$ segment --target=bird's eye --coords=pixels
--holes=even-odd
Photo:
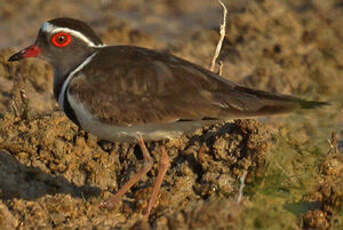
[[[71,41],[71,36],[68,34],[64,32],[60,32],[55,34],[54,34],[51,40],[52,43],[57,47],[64,47],[68,45]]]

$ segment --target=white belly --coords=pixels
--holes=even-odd
[[[81,102],[74,97],[67,93],[68,100],[82,128],[88,132],[89,132],[101,139],[116,142],[136,142],[138,137],[141,136],[146,141],[155,141],[167,139],[172,139],[182,135],[183,133],[188,132],[203,127],[207,125],[217,123],[221,121],[187,121],[175,122],[159,124],[150,124],[127,126],[115,126],[104,123],[97,120]]]

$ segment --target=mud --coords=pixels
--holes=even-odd
[[[230,8],[230,23],[220,58],[224,62],[223,76],[246,86],[277,92],[292,94],[310,99],[331,101],[332,106],[318,110],[256,120],[239,120],[198,130],[171,142],[146,143],[154,158],[153,170],[126,195],[114,210],[101,209],[98,204],[117,190],[141,167],[142,157],[139,148],[133,144],[104,142],[76,127],[60,111],[52,95],[52,71],[48,64],[40,60],[29,59],[19,63],[8,63],[7,59],[18,48],[23,48],[33,41],[41,23],[47,19],[59,16],[73,16],[87,21],[107,44],[132,44],[170,52],[206,67],[210,64],[219,36],[217,32],[221,21],[221,9],[215,1],[180,0],[176,1],[83,1],[82,5],[73,1],[27,1],[29,7],[20,14],[16,13],[24,1],[0,1],[0,29],[6,36],[0,37],[0,229],[228,229],[343,229],[342,207],[343,131],[343,42],[343,5],[339,0],[317,1],[224,1]],[[157,172],[161,145],[165,145],[172,164],[163,183],[159,198],[148,221],[141,220],[141,213],[147,204]],[[247,172],[242,202],[237,203],[242,175]],[[328,142],[333,131],[337,133],[335,141]]]
[[[156,163],[151,171],[127,196],[112,212],[99,208],[100,202],[117,190],[140,167],[142,156],[136,145],[101,143],[95,137],[80,130],[58,111],[45,116],[38,116],[31,119],[17,119],[8,115],[3,118],[1,129],[1,155],[0,178],[2,191],[1,197],[14,216],[22,221],[24,228],[33,228],[39,226],[62,228],[77,226],[84,227],[96,226],[102,229],[114,226],[126,228],[140,219],[140,214],[146,206],[151,192],[151,186],[157,173],[159,157],[159,146],[163,143],[152,143],[148,145]],[[159,201],[151,216],[151,222],[157,226],[167,225],[171,222],[175,225],[173,218],[186,212],[184,222],[177,220],[186,226],[199,225],[198,221],[193,222],[191,216],[205,209],[218,209],[208,217],[196,217],[212,219],[211,215],[217,216],[220,211],[225,218],[235,214],[225,210],[238,204],[224,200],[226,205],[216,206],[220,199],[234,199],[237,195],[239,187],[239,177],[245,169],[249,171],[248,178],[261,178],[263,174],[264,160],[267,148],[266,135],[261,130],[259,122],[246,120],[197,131],[195,135],[182,137],[177,143],[167,144],[172,164],[164,182]],[[216,221],[211,220],[210,224],[215,225]],[[189,209],[190,205],[198,208]]]

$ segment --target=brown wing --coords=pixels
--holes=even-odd
[[[68,92],[85,104],[92,114],[100,120],[110,124],[121,125],[152,123],[166,123],[181,120],[191,120],[214,119],[223,120],[286,112],[301,107],[301,102],[306,103],[294,97],[271,94],[266,92],[249,89],[239,86],[198,66],[169,54],[165,54],[142,48],[127,46],[114,46],[101,49],[90,63],[71,81]]]

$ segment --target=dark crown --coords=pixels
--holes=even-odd
[[[60,27],[64,27],[77,31],[81,33],[85,36],[96,45],[103,45],[103,43],[101,40],[91,28],[90,26],[89,26],[85,23],[79,20],[71,18],[64,17],[62,18],[56,18],[49,21],[47,22],[55,26]]]

